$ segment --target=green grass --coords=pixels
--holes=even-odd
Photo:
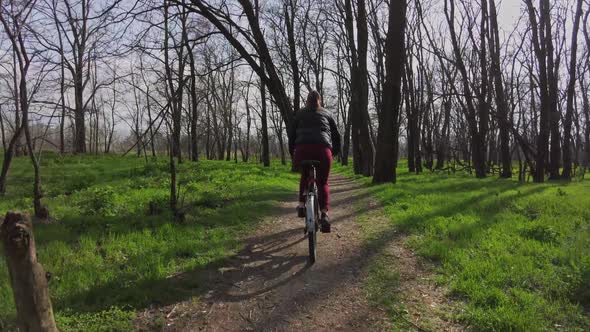
[[[186,162],[179,166],[179,181],[187,212],[186,221],[182,224],[174,223],[167,207],[169,184],[168,166],[165,160],[145,162],[133,157],[106,156],[62,157],[49,154],[42,157],[42,177],[45,196],[44,201],[56,222],[49,225],[34,225],[39,260],[52,275],[49,287],[58,326],[61,331],[126,331],[130,329],[136,312],[151,305],[163,305],[189,299],[196,301],[203,292],[199,271],[218,265],[240,248],[239,237],[251,229],[262,217],[271,212],[275,201],[291,194],[296,187],[297,175],[289,173],[288,168],[275,164],[267,170],[255,164],[210,161]],[[9,178],[7,195],[0,200],[0,212],[2,216],[9,210],[32,210],[32,169],[29,158],[19,158],[14,161]],[[5,262],[0,259],[0,331],[14,329],[15,310]]]
[[[62,331],[125,331],[130,329],[136,312],[151,305],[163,305],[184,300],[197,300],[204,291],[199,272],[221,264],[241,246],[238,239],[271,210],[275,201],[290,194],[296,188],[297,176],[278,164],[266,170],[255,164],[205,161],[180,165],[180,182],[188,213],[185,224],[174,224],[167,206],[169,180],[166,162],[114,156],[87,157],[44,155],[42,161],[45,201],[56,221],[51,225],[35,225],[39,260],[52,275],[50,290],[58,324]],[[514,180],[478,179],[461,173],[411,175],[401,171],[398,183],[371,187],[366,189],[381,200],[391,224],[371,233],[367,240],[376,250],[387,245],[398,229],[410,234],[411,246],[423,256],[438,263],[438,280],[448,286],[453,296],[465,301],[465,309],[459,318],[475,330],[528,331],[561,329],[568,330],[589,330],[590,324],[590,182],[521,184]],[[396,292],[399,282],[397,273],[385,256],[372,258],[367,293],[380,304],[392,308],[391,315],[397,315]],[[31,210],[32,168],[27,158],[18,158],[13,164],[8,185],[8,194],[0,199],[0,215],[8,210]],[[14,304],[4,261],[0,259],[0,331],[14,329]],[[337,171],[351,176],[350,169],[337,167]]]
[[[515,180],[502,180],[491,177],[482,181],[461,173],[450,175],[441,173],[417,175],[408,174],[402,166],[397,184],[373,186],[369,189],[384,205],[385,213],[390,217],[391,228],[381,230],[373,245],[385,246],[397,229],[410,234],[410,243],[419,254],[438,263],[438,280],[448,286],[452,296],[465,301],[465,311],[459,318],[475,330],[502,331],[581,330],[590,330],[590,318],[588,314],[590,306],[590,181],[566,183],[520,184]],[[380,263],[370,272],[370,279],[381,280],[395,277],[395,271],[383,271],[387,264]],[[337,171],[352,177],[351,169],[339,167]],[[390,282],[394,290],[398,282]],[[381,287],[379,293],[389,294]]]

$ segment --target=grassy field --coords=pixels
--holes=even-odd
[[[169,186],[168,167],[165,161],[151,161],[147,163],[142,159],[113,156],[89,157],[61,157],[45,154],[41,160],[45,202],[56,221],[50,225],[35,225],[35,232],[39,258],[46,270],[51,272],[50,291],[58,325],[61,331],[128,331],[137,311],[154,304],[165,304],[190,299],[197,300],[204,290],[199,285],[198,271],[206,267],[216,266],[239,248],[238,238],[254,226],[257,221],[270,212],[275,201],[293,193],[298,177],[288,172],[288,168],[275,164],[268,170],[253,164],[206,161],[180,164],[179,174],[182,194],[188,212],[185,224],[175,224],[167,207]],[[7,210],[31,210],[32,170],[29,158],[18,158],[14,163],[9,177],[8,192],[0,201],[0,214],[4,215]],[[12,293],[4,260],[0,258],[0,331],[13,329],[15,313]],[[191,273],[194,278],[174,278],[181,272]]]
[[[391,218],[391,230],[382,230],[374,241],[383,247],[394,235],[394,229],[399,229],[411,235],[411,245],[422,256],[437,262],[440,283],[447,285],[452,296],[465,301],[464,311],[456,317],[475,330],[501,331],[590,330],[590,181],[568,183],[520,184],[516,181],[493,178],[478,180],[465,174],[433,174],[413,175],[402,171],[396,184],[373,186],[369,189],[378,197],[385,207],[385,213]],[[398,284],[390,279],[397,275],[379,268],[373,270],[370,280],[376,285]],[[350,168],[338,168],[339,172],[352,176]],[[382,294],[394,294],[395,290],[380,289]],[[383,300],[385,305],[395,305],[394,301]]]
[[[169,181],[167,162],[113,156],[83,157],[44,155],[42,159],[45,201],[56,221],[50,225],[35,225],[39,260],[52,275],[50,290],[60,329],[64,331],[124,331],[129,329],[137,311],[149,306],[199,298],[205,290],[200,286],[199,271],[220,264],[240,247],[239,238],[272,210],[273,202],[291,194],[296,186],[297,176],[278,164],[268,169],[252,164],[207,161],[181,164],[179,173],[182,191],[188,213],[185,224],[174,224],[167,206]],[[476,179],[463,173],[410,175],[402,172],[396,185],[370,186],[368,190],[381,200],[391,224],[372,236],[372,247],[385,246],[399,228],[410,235],[411,246],[424,257],[437,263],[439,280],[464,307],[458,318],[475,330],[520,331],[553,330],[589,330],[590,323],[590,181],[568,183],[520,184],[516,180]],[[0,202],[0,212],[31,209],[32,171],[28,158],[18,158],[12,168],[7,194]],[[377,258],[378,263],[371,270],[369,282],[379,286],[372,292],[382,294],[384,306],[396,306],[396,274],[391,265]],[[12,330],[15,315],[13,301],[4,260],[0,260],[0,330]],[[336,167],[338,172],[352,176],[349,168]],[[192,278],[175,278],[182,272],[189,273]]]

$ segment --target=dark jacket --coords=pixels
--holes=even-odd
[[[340,154],[341,144],[341,138],[334,120],[332,116],[324,108],[312,109],[304,108],[296,113],[294,121],[288,133],[289,139],[289,150],[292,156],[296,145],[301,144],[323,144],[327,146],[331,149],[334,156]]]

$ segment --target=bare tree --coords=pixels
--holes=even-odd
[[[386,59],[385,63],[386,71],[386,75],[384,89],[384,105],[379,117],[379,127],[377,141],[375,172],[373,179],[373,183],[396,182],[396,161],[398,157],[396,149],[399,132],[395,132],[399,125],[397,122],[399,118],[399,113],[401,106],[401,85],[403,66],[405,62],[404,39],[405,34],[406,14],[407,4],[405,0],[392,0],[389,5],[389,22],[385,45]]]
[[[344,0],[344,17],[347,37],[351,58],[351,73],[350,77],[351,85],[351,98],[350,105],[352,129],[353,161],[354,169],[355,173],[370,177],[373,173],[374,151],[369,130],[368,97],[367,46],[368,48],[368,31],[366,5],[365,0],[358,0],[356,8],[356,21],[358,44],[355,42],[354,19],[353,8],[351,0]]]
[[[508,121],[508,101],[506,96],[502,74],[500,55],[500,48],[499,27],[497,19],[497,12],[495,0],[489,0],[489,8],[490,32],[488,36],[490,43],[491,73],[493,77],[496,102],[497,114],[496,118],[498,122],[500,141],[500,157],[502,164],[502,170],[499,177],[506,178],[512,177],[512,158],[510,150],[510,143],[509,128],[511,125]]]
[[[36,1],[29,1],[25,3],[15,3],[11,1],[8,5],[0,1],[0,21],[6,34],[10,40],[13,51],[16,55],[18,67],[18,101],[21,113],[22,114],[20,128],[24,133],[29,156],[33,165],[34,171],[33,200],[35,216],[41,219],[47,219],[49,215],[47,208],[42,205],[41,200],[43,196],[41,188],[40,169],[39,162],[33,144],[29,123],[29,113],[30,103],[32,96],[37,91],[40,81],[38,78],[32,88],[29,84],[30,77],[28,75],[34,58],[29,53],[29,48],[25,43],[27,33],[31,33],[28,20],[30,19]],[[40,72],[43,76],[43,67]]]
[[[567,87],[567,103],[564,124],[563,155],[563,170],[561,175],[562,179],[571,180],[572,174],[572,159],[573,155],[572,146],[572,125],[574,113],[574,103],[577,67],[578,65],[577,57],[578,53],[578,36],[580,24],[582,16],[583,6],[583,0],[577,0],[576,10],[574,16],[574,21],[571,39],[569,73],[569,81]]]

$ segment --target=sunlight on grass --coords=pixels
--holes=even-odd
[[[87,157],[43,155],[43,185],[46,203],[56,221],[50,225],[35,225],[35,231],[39,260],[52,275],[50,291],[58,325],[61,331],[128,331],[137,311],[152,305],[162,305],[197,297],[202,293],[199,270],[219,264],[239,248],[238,238],[253,227],[263,216],[271,212],[275,201],[292,195],[296,187],[297,175],[289,173],[289,168],[276,164],[266,170],[258,165],[217,161],[186,162],[180,165],[179,176],[182,197],[187,211],[186,223],[174,224],[168,206],[168,164],[164,161],[151,161],[146,164],[142,159],[113,156]],[[32,169],[27,158],[18,158],[14,163],[9,179],[7,195],[0,202],[0,214],[16,209],[31,210]],[[12,293],[4,260],[0,260],[0,330],[12,330],[15,314]]]
[[[439,263],[440,279],[451,287],[451,295],[466,300],[467,306],[464,315],[460,318],[476,330],[512,330],[525,331],[553,329],[590,330],[590,319],[587,313],[590,306],[590,182],[534,184],[520,184],[515,180],[501,180],[492,177],[480,181],[466,174],[427,173],[417,176],[402,171],[396,184],[373,186],[369,189],[384,205],[393,227],[410,234],[413,248],[423,256]],[[352,177],[350,168],[339,168],[338,172]],[[387,243],[388,232],[383,230],[381,242]]]

